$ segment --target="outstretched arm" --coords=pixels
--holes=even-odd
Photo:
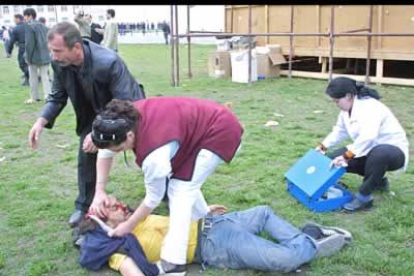
[[[94,213],[96,213],[100,217],[107,217],[107,208],[109,204],[109,199],[107,194],[105,190],[113,160],[116,153],[109,150],[99,150],[98,155],[96,166],[97,170],[96,184],[95,189],[95,195],[92,203],[90,209]]]
[[[159,205],[165,195],[166,185],[165,180],[168,175],[172,172],[171,161],[170,161],[178,150],[178,143],[175,141],[167,144],[155,150],[146,157],[143,162],[142,167],[145,176],[146,196],[134,213],[128,220],[118,225],[112,232],[108,233],[111,236],[122,236],[132,231],[139,221],[151,213],[151,211]]]

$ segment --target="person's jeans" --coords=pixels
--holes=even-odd
[[[83,142],[87,134],[91,133],[91,126],[89,126],[81,133],[80,137],[80,141],[78,155],[78,185],[79,193],[77,198],[75,201],[75,208],[82,211],[87,212],[94,197],[95,192],[96,174],[96,167],[97,153],[87,153],[83,151]]]
[[[48,76],[48,72],[49,64],[40,66],[31,64],[33,65],[29,65],[29,71],[31,91],[31,96],[33,100],[39,100],[38,87],[38,70],[40,70],[40,74],[43,88],[44,96],[45,100],[51,91],[51,86],[50,81]]]
[[[314,258],[316,251],[316,246],[314,240],[284,220],[275,215],[271,208],[267,206],[261,206],[240,212],[235,212],[224,215],[213,216],[213,228],[209,231],[207,236],[201,246],[201,259],[208,265],[219,268],[244,269],[253,269],[257,270],[287,272],[297,269],[301,265],[310,261]],[[279,243],[268,240],[257,235],[261,232],[265,232],[272,238],[278,241]]]
[[[349,160],[346,170],[351,173],[358,174],[364,177],[363,182],[359,191],[363,196],[367,196],[372,193],[376,186],[380,184],[387,171],[394,171],[404,167],[405,155],[398,147],[386,144],[381,144],[376,146],[365,156]],[[344,154],[347,150],[347,148],[341,148],[328,155],[331,159]]]

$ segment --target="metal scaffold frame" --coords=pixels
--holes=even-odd
[[[172,63],[171,84],[176,87],[180,85],[179,66],[179,38],[187,38],[188,62],[188,77],[192,79],[191,54],[191,38],[198,37],[218,37],[241,36],[249,38],[249,44],[248,48],[249,58],[248,76],[249,84],[251,84],[251,74],[252,37],[266,37],[268,42],[268,37],[289,37],[289,65],[287,74],[290,79],[293,74],[292,68],[294,37],[325,37],[329,38],[329,63],[328,80],[332,80],[333,74],[334,42],[336,37],[367,37],[366,71],[364,80],[367,85],[371,80],[369,73],[371,59],[372,37],[414,37],[414,33],[372,33],[373,19],[373,5],[370,5],[368,20],[368,28],[361,29],[338,33],[334,32],[335,14],[335,6],[331,5],[330,29],[328,33],[293,33],[294,13],[294,5],[291,6],[290,27],[290,32],[268,33],[252,33],[252,6],[248,4],[248,33],[220,32],[206,32],[196,31],[192,32],[190,28],[190,7],[187,5],[187,30],[186,34],[178,34],[178,6],[171,5],[171,59]],[[399,82],[397,78],[388,78],[389,82],[377,80],[380,83],[394,83],[406,85],[414,85],[414,81],[401,79]],[[231,6],[230,20],[233,21],[233,7]],[[303,76],[313,76],[311,72],[304,72]],[[231,24],[231,31],[233,31],[233,24]],[[360,33],[365,31],[368,33]],[[269,31],[267,26],[266,31]],[[322,79],[325,77],[318,77]]]

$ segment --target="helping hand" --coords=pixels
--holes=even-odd
[[[126,221],[121,223],[113,230],[109,232],[108,231],[108,236],[111,237],[121,237],[133,231],[133,227],[131,227],[129,222],[128,220]]]
[[[38,147],[38,142],[40,138],[40,135],[44,128],[42,124],[38,122],[36,122],[31,129],[29,133],[29,144],[32,149],[37,149]]]
[[[342,167],[340,166],[345,167],[349,166],[348,165],[348,160],[346,160],[344,156],[341,155],[339,156],[332,160],[332,161],[329,166],[329,167],[331,170],[333,166]]]
[[[91,133],[89,133],[85,138],[83,144],[83,151],[87,153],[95,153],[99,150],[98,149],[94,144],[91,137]]]
[[[89,209],[92,214],[96,214],[99,218],[104,218],[108,217],[108,209],[110,204],[108,195],[107,195],[105,191],[101,190],[97,190],[94,197],[93,201]]]
[[[326,152],[323,150],[318,146],[315,148],[315,152],[316,151],[324,155],[325,155]]]
[[[226,213],[227,211],[227,207],[223,205],[211,205],[209,206],[210,210],[210,214],[215,215],[222,215]]]

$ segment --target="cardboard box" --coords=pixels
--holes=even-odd
[[[248,83],[249,66],[248,65],[249,55],[248,50],[242,50],[240,51],[231,51],[231,57],[232,77],[232,81],[240,83]],[[256,52],[253,48],[252,53],[252,59],[251,64],[252,68],[251,81],[254,82],[258,80],[257,69],[257,63]]]
[[[208,64],[208,68],[209,76],[215,78],[224,78],[231,77],[231,62],[230,55],[229,51],[213,51],[209,53]]]
[[[285,58],[282,54],[281,47],[278,45],[268,45],[265,47],[256,47],[257,51],[257,71],[259,78],[275,78],[280,77],[280,65],[286,62]]]

